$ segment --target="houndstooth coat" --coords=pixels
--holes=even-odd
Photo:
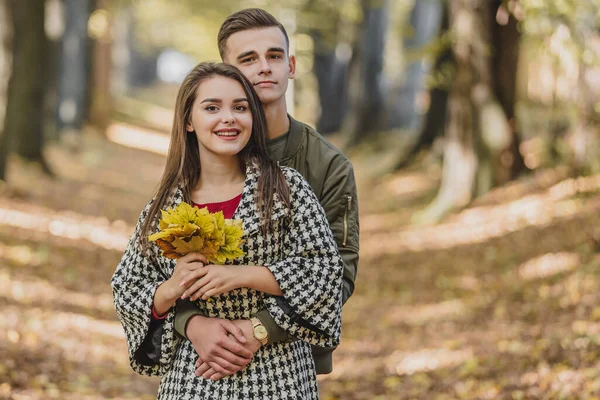
[[[290,189],[291,209],[286,208],[276,197],[272,216],[274,229],[263,237],[255,199],[259,172],[253,165],[246,168],[246,176],[242,197],[233,218],[242,219],[245,232],[244,255],[232,264],[268,266],[278,283],[284,296],[274,296],[246,288],[237,289],[214,297],[212,302],[198,301],[198,305],[208,316],[229,319],[249,319],[254,312],[267,308],[277,324],[300,340],[269,344],[260,348],[249,365],[242,371],[216,381],[207,380],[194,374],[197,355],[190,342],[177,335],[174,328],[175,306],[170,310],[163,326],[160,362],[151,366],[141,365],[134,356],[148,332],[154,295],[157,288],[173,271],[176,262],[161,256],[158,247],[151,243],[149,255],[142,252],[139,243],[141,228],[152,201],[142,211],[137,226],[111,281],[116,309],[125,331],[132,369],[141,374],[161,376],[158,399],[318,399],[316,376],[310,345],[333,346],[339,343],[341,331],[341,296],[343,265],[323,210],[309,185],[299,173],[290,168],[282,168]],[[172,198],[168,207],[173,207],[184,199],[179,189]]]

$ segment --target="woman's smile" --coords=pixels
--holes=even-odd
[[[240,134],[241,130],[234,128],[224,128],[214,131],[214,132],[218,137],[224,140],[234,140],[238,138]]]

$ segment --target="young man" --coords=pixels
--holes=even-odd
[[[343,302],[347,301],[353,291],[358,261],[359,239],[358,207],[355,180],[352,165],[342,153],[310,127],[288,116],[285,95],[289,79],[293,79],[295,72],[295,57],[289,54],[289,41],[285,28],[269,13],[260,9],[246,9],[233,14],[222,24],[218,37],[219,50],[223,61],[239,68],[253,85],[264,107],[267,119],[270,139],[268,146],[271,158],[283,165],[292,167],[299,171],[312,187],[325,211],[345,266],[344,273]],[[191,341],[199,355],[197,374],[207,378],[218,379],[243,369],[251,360],[252,356],[261,345],[284,340],[296,340],[274,323],[273,319],[266,310],[260,311],[250,320],[230,321],[202,316],[198,308],[189,302],[178,304],[175,323],[177,331]],[[331,349],[314,348],[313,354],[318,375],[330,373],[332,369]],[[248,339],[245,344],[238,340],[242,335]]]

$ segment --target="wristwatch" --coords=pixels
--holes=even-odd
[[[253,326],[253,334],[256,339],[264,346],[268,343],[268,333],[265,327],[258,317],[251,317],[250,320]]]

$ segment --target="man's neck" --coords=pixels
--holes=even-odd
[[[274,139],[284,134],[289,131],[290,126],[290,122],[287,113],[287,107],[285,101],[279,101],[272,104],[266,105],[264,107],[268,128],[268,139]]]

